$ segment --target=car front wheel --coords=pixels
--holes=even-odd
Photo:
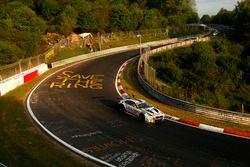
[[[142,122],[145,122],[145,115],[141,113],[139,116],[139,120]]]

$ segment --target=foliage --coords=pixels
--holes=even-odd
[[[111,7],[110,26],[110,30],[113,31],[121,30],[125,31],[130,29],[130,22],[131,24],[129,17],[129,11],[125,4],[119,3],[121,4],[114,5]]]
[[[189,99],[193,102],[231,110],[239,111],[242,103],[247,111],[249,111],[249,93],[246,92],[249,90],[249,84],[247,84],[243,77],[244,71],[241,66],[243,60],[241,57],[244,49],[242,45],[232,42],[222,38],[218,38],[208,43],[196,43],[191,46],[184,48],[180,48],[155,56],[150,59],[150,65],[156,69],[157,77],[166,82],[175,90],[177,85],[178,91],[182,89],[182,98],[184,95],[185,100]]]
[[[191,22],[197,22],[197,14],[194,9],[195,5],[193,0],[182,0],[178,2],[174,0],[169,1],[159,0],[155,5],[155,1],[149,0],[96,0],[92,1],[86,0],[22,0],[2,0],[0,3],[0,34],[1,40],[9,42],[19,48],[23,57],[33,56],[38,47],[41,45],[42,35],[49,33],[58,33],[67,36],[73,32],[83,33],[84,32],[96,32],[131,31],[139,31],[143,29],[148,29],[165,28],[169,25],[176,24],[185,24]],[[174,13],[167,13],[168,9]],[[15,56],[12,60],[16,60]]]
[[[95,17],[91,11],[81,11],[79,14],[77,22],[77,31],[79,31],[83,32],[87,31],[87,32],[96,30],[97,26],[97,23]]]
[[[192,23],[197,22],[199,19],[198,15],[193,9],[195,5],[195,1],[193,0],[178,0],[180,1],[172,0],[166,0],[162,2],[161,1],[162,6],[161,10],[164,16],[166,16],[168,19],[170,24],[175,24]]]
[[[77,13],[75,9],[71,6],[70,5],[66,5],[64,10],[61,12],[57,18],[58,23],[57,24],[59,28],[58,27],[59,33],[66,35],[70,35],[76,27],[77,23]]]
[[[36,13],[30,8],[26,6],[19,2],[14,1],[7,4],[5,10],[1,11],[0,30],[2,40],[10,44],[11,50],[19,50],[14,54],[10,53],[2,57],[1,58],[0,64],[11,63],[21,58],[26,57],[32,56],[35,50],[38,45],[41,38],[41,35],[45,32],[46,28],[46,23],[43,19],[36,15]],[[9,57],[5,62],[4,58],[9,56]],[[4,55],[4,51],[0,54]]]
[[[211,22],[211,17],[208,15],[206,14],[202,16],[200,20],[202,22],[200,23],[206,24],[210,24]]]
[[[154,9],[149,9],[151,10],[147,10],[147,12],[145,14],[143,27],[147,29],[158,28],[158,27],[162,27],[166,26],[167,19],[166,21],[163,16],[162,16],[158,10]]]
[[[238,6],[235,9],[236,17],[234,26],[237,33],[237,34],[241,35],[239,37],[241,38],[248,39],[249,42],[250,36],[250,0],[246,0],[239,3],[238,2]]]
[[[248,40],[249,42],[250,34],[250,0],[243,0],[239,2],[238,3],[233,11],[229,11],[227,10],[222,8],[216,15],[210,17],[209,15],[204,15],[200,20],[201,22],[205,24],[209,24],[211,23],[213,24],[228,25],[233,27],[235,32],[234,35],[235,33],[234,39],[239,40],[237,41]]]
[[[12,63],[16,61],[21,58],[22,58],[22,54],[20,49],[17,46],[6,41],[0,41],[0,64],[7,64]]]
[[[233,25],[234,21],[234,15],[235,15],[234,11],[229,11],[225,9],[222,8],[217,14],[218,15],[216,15],[211,18],[211,22],[216,24],[229,25]]]

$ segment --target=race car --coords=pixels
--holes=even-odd
[[[124,112],[137,118],[141,121],[143,122],[150,123],[163,122],[165,119],[165,114],[163,113],[158,109],[154,107],[150,104],[145,101],[146,100],[127,98],[129,99],[123,99],[119,101],[119,110]]]

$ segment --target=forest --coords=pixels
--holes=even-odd
[[[235,31],[233,36],[227,38],[225,37],[217,37],[206,43],[196,43],[191,46],[183,48],[179,48],[153,57],[150,60],[150,65],[156,69],[157,77],[166,82],[171,89],[170,94],[175,97],[190,101],[196,103],[229,110],[238,111],[243,111],[243,105],[245,112],[250,112],[250,49],[250,33],[250,5],[249,1],[243,1],[238,4],[233,12],[234,16],[231,24]],[[217,14],[220,15],[221,11]],[[215,17],[220,17],[216,15]]]
[[[175,26],[199,22],[199,18],[196,9],[195,0],[91,0],[0,0],[0,65],[10,64],[20,59],[29,57],[38,54],[43,43],[42,36],[49,32],[55,32],[60,34],[66,36],[74,32],[78,33],[85,32],[97,33],[123,31],[139,31],[145,29],[165,28],[169,26]],[[226,39],[216,39],[210,43],[196,44],[190,47],[179,49],[166,53],[166,56],[158,56],[151,60],[152,65],[157,67],[157,73],[160,78],[168,83],[176,90],[175,94],[188,98],[195,102],[225,108],[232,110],[238,110],[243,103],[246,110],[250,111],[250,73],[250,0],[240,1],[232,12],[222,8],[215,16],[204,15],[200,20],[201,23],[210,24],[220,24],[232,26],[234,32],[232,37],[228,37],[233,43]]]
[[[49,32],[55,32],[66,36],[74,32],[89,32],[93,33],[97,32],[136,31],[144,29],[166,28],[166,26],[175,25],[179,25],[189,23],[198,22],[199,18],[197,13],[195,10],[195,0],[118,0],[0,0],[0,64],[7,64],[15,62],[22,58],[25,58],[36,55],[39,51],[43,42],[41,36]]]

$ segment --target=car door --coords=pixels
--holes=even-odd
[[[128,100],[130,101],[126,101],[126,110],[130,113],[136,116],[137,116],[137,111],[138,113],[135,102]]]

